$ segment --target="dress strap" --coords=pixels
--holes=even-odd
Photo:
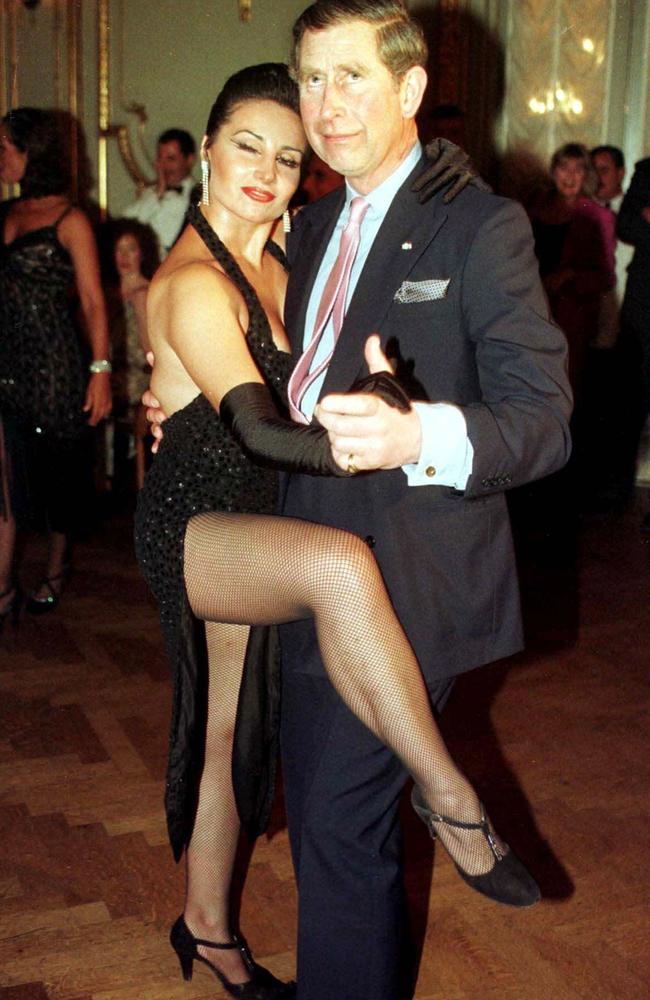
[[[63,219],[75,206],[71,203],[69,203],[62,212],[51,225],[52,225],[52,228],[57,229],[60,223]]]
[[[261,326],[269,329],[268,320],[255,291],[230,252],[223,243],[203,215],[198,205],[192,204],[188,210],[188,219],[214,257],[242,294],[248,308],[251,326]],[[278,246],[278,252],[283,253]]]
[[[287,256],[281,247],[273,240],[269,239],[266,244],[265,248],[270,254],[275,259],[281,264],[285,271],[289,272],[289,264]]]

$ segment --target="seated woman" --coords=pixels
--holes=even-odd
[[[203,203],[152,281],[148,302],[149,333],[155,360],[152,388],[168,416],[162,444],[145,481],[136,516],[137,551],[141,566],[158,600],[175,683],[167,804],[171,840],[177,857],[187,849],[187,895],[184,914],[172,928],[172,942],[188,979],[195,959],[207,962],[233,996],[280,997],[282,987],[256,966],[245,951],[232,955],[237,940],[230,931],[229,889],[240,824],[231,780],[232,736],[250,625],[267,625],[314,616],[330,680],[351,710],[400,758],[416,783],[414,805],[433,833],[439,835],[467,883],[497,901],[529,906],[539,898],[538,886],[512,852],[495,836],[476,794],[450,758],[433,717],[419,666],[392,608],[372,552],[358,536],[324,526],[271,515],[276,506],[277,467],[324,475],[347,475],[332,457],[326,432],[316,425],[302,426],[281,417],[291,362],[282,321],[286,276],[282,253],[271,239],[298,183],[306,142],[298,112],[297,90],[283,65],[267,64],[244,70],[230,78],[211,110],[202,147]],[[370,392],[374,385],[392,405],[410,406],[398,384],[387,375],[356,386]],[[207,668],[199,652],[203,639],[207,647]]]

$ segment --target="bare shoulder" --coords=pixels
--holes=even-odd
[[[240,324],[245,323],[246,307],[241,293],[229,278],[211,261],[188,258],[169,267],[161,266],[151,283],[148,298],[148,308],[152,311],[165,309],[168,320],[174,321],[177,316],[182,316],[185,327],[194,320],[210,324],[218,318],[230,313]]]
[[[89,219],[85,212],[80,208],[76,206],[70,206],[62,217],[58,227],[60,237],[92,234],[92,227]]]

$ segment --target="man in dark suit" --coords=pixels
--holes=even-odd
[[[623,381],[621,396],[622,413],[619,418],[621,425],[618,460],[622,470],[621,475],[623,490],[629,494],[633,491],[637,453],[641,434],[650,410],[650,157],[638,162],[629,188],[620,207],[617,223],[617,234],[620,239],[634,247],[634,255],[628,269],[628,276],[621,314],[620,354],[622,359]],[[650,513],[643,519],[643,529],[650,531]]]
[[[339,340],[326,328],[313,365],[333,351],[332,359],[299,404],[307,420],[315,412],[351,471],[384,470],[332,481],[293,475],[287,483],[285,513],[347,529],[362,536],[374,550],[398,614],[420,660],[433,703],[440,708],[457,674],[516,652],[523,644],[515,564],[504,491],[557,470],[568,459],[570,402],[563,335],[548,319],[527,219],[518,205],[469,187],[446,206],[440,193],[421,206],[411,187],[424,167],[414,121],[426,84],[426,49],[419,29],[396,0],[322,0],[305,11],[294,27],[294,59],[307,135],[317,154],[347,179],[347,186],[302,211],[290,250],[292,266],[284,316],[298,357],[312,337],[316,314],[355,195],[367,199]],[[400,1000],[411,995],[400,968],[409,940],[402,875],[397,804],[406,778],[402,766],[343,705],[326,678],[311,622],[282,626],[283,676],[282,748],[288,818],[299,891],[298,1000]],[[370,368],[380,369],[390,354],[400,381],[417,403],[405,414],[373,396],[343,394],[365,371],[364,344],[377,331],[365,352]]]

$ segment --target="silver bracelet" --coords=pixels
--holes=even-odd
[[[110,361],[106,359],[101,359],[99,360],[94,360],[90,363],[89,368],[90,373],[96,374],[97,373],[112,373],[112,365]]]

